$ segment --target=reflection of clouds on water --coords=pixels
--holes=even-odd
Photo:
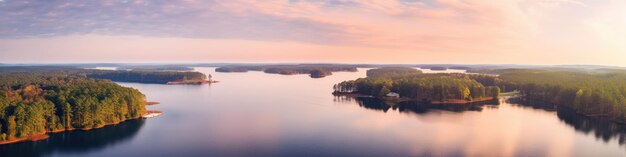
[[[359,107],[364,108],[376,113],[353,121],[354,127],[365,131],[384,132],[401,143],[403,142],[412,155],[421,156],[517,156],[521,155],[534,156],[577,156],[598,154],[597,150],[580,149],[589,146],[579,144],[590,139],[586,136],[581,136],[574,130],[568,129],[572,124],[563,125],[562,119],[557,119],[554,112],[522,107],[504,102],[499,105],[487,105],[479,106],[481,110],[468,107],[449,108],[445,107],[429,108],[425,105],[420,111],[418,107],[406,107],[405,111],[401,111],[399,106],[383,106],[386,104],[379,102],[359,99],[355,99]],[[599,147],[600,150],[609,150],[613,148]],[[612,152],[602,155],[619,155]],[[587,125],[577,127],[589,127]],[[351,100],[340,100],[349,102]],[[588,122],[580,124],[591,124]]]
[[[404,113],[419,114],[423,114],[431,112],[438,112],[442,111],[457,112],[459,113],[467,111],[482,111],[485,107],[490,108],[497,108],[496,105],[500,103],[496,101],[490,101],[477,103],[469,105],[439,105],[427,104],[410,101],[403,102],[397,103],[389,103],[379,99],[375,98],[371,98],[365,97],[355,98],[344,96],[336,96],[333,100],[337,103],[348,103],[354,101],[356,101],[358,105],[366,109],[387,112],[390,110],[396,111]]]
[[[223,82],[210,86],[172,86],[149,84],[121,83],[126,86],[136,88],[146,94],[148,100],[158,101],[163,104],[151,107],[166,112],[162,116],[152,119],[141,128],[141,133],[129,126],[118,138],[104,139],[109,144],[73,143],[86,146],[85,151],[71,152],[67,150],[45,149],[25,147],[22,152],[42,152],[34,155],[49,155],[51,151],[59,152],[51,156],[160,156],[300,156],[304,155],[315,156],[626,156],[626,151],[614,140],[603,142],[594,136],[605,137],[612,134],[601,131],[583,121],[568,122],[554,112],[541,110],[505,102],[498,105],[440,105],[434,106],[403,103],[391,106],[383,102],[358,100],[351,98],[334,97],[331,93],[333,84],[340,81],[365,76],[365,71],[361,70],[357,73],[342,72],[320,79],[312,79],[305,75],[288,76],[265,74],[261,72],[237,73],[214,73],[214,68],[197,68],[196,70],[211,74]],[[48,139],[36,145],[49,148],[51,142],[63,140]],[[592,129],[587,133],[577,131]]]
[[[577,131],[585,134],[586,135],[592,135],[596,138],[601,140],[607,143],[614,140],[618,142],[621,146],[622,145],[626,144],[626,125],[622,124],[615,123],[608,120],[604,120],[599,118],[592,118],[588,117],[578,114],[571,110],[567,108],[563,107],[558,107],[554,105],[550,104],[534,103],[525,102],[518,99],[512,99],[508,102],[513,103],[519,107],[531,108],[544,111],[556,112],[559,120],[572,127]]]
[[[567,124],[571,126],[578,131],[587,135],[592,135],[598,139],[608,143],[609,142],[615,140],[621,145],[626,144],[626,125],[620,124],[615,123],[604,120],[591,118],[581,115],[577,114],[570,110],[562,108],[557,109],[557,114],[560,120]]]
[[[206,140],[211,140],[219,144],[212,147],[219,149],[228,156],[239,156],[241,155],[246,156],[255,155],[255,151],[263,150],[265,153],[274,154],[278,152],[267,152],[268,150],[279,151],[278,145],[280,138],[280,126],[278,119],[275,115],[266,114],[262,115],[258,114],[253,116],[247,114],[233,113],[229,114],[224,114],[220,120],[214,120],[213,125],[206,133],[211,134],[213,138]]]

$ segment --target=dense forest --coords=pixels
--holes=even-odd
[[[175,82],[177,81],[182,82],[187,81],[191,82],[195,81],[200,83],[208,78],[205,74],[198,72],[167,71],[159,70],[106,70],[84,69],[71,66],[20,66],[16,67],[0,67],[0,72],[22,72],[26,73],[30,72],[41,73],[46,73],[60,75],[73,75],[91,78],[104,79],[120,82],[152,83],[162,84],[166,84],[169,82]]]
[[[144,71],[190,71],[194,70],[194,68],[182,66],[167,66],[163,65],[159,66],[150,66],[147,65],[143,66],[122,66],[117,68],[117,70],[125,70]]]
[[[547,70],[510,69],[496,71],[501,75],[498,77],[504,81],[498,85],[509,91],[514,90],[519,90],[524,101],[528,101],[536,103],[548,103],[570,108],[577,112],[588,116],[609,118],[621,122],[626,122],[626,71],[622,70],[607,70],[609,69],[589,70],[555,69]]]
[[[295,65],[242,65],[226,66],[220,67],[215,70],[218,72],[237,72],[258,71],[262,71],[266,73],[275,74],[289,75],[300,74],[308,74],[312,77],[316,78],[323,77],[330,75],[334,72],[344,71],[351,72],[356,72],[357,70],[356,66],[350,65],[328,64],[299,64]]]
[[[11,68],[15,70],[6,70],[10,68],[1,68],[0,73],[0,141],[22,138],[51,131],[59,131],[73,129],[87,129],[101,127],[108,124],[114,124],[123,121],[140,117],[145,111],[145,96],[135,89],[120,86],[108,80],[103,80],[88,78],[74,72],[69,72],[62,68],[32,68],[28,71],[24,71],[24,68]]]
[[[113,71],[101,70],[94,70],[90,71],[86,71],[85,75],[90,78],[108,79],[113,81],[124,82],[152,83],[165,84],[169,82],[180,81],[196,80],[200,81],[208,78],[205,74],[198,72],[189,72],[167,71],[141,70],[124,71],[124,70]]]
[[[626,70],[620,70],[603,69],[587,70],[559,68],[545,69],[486,69],[480,71],[498,75],[474,74],[420,74],[410,69],[392,68],[381,68],[368,71],[368,77],[355,80],[342,82],[334,86],[335,91],[339,93],[355,93],[382,97],[391,92],[398,93],[402,97],[420,100],[432,100],[443,101],[451,99],[459,99],[470,100],[485,97],[497,97],[500,90],[508,92],[513,91],[519,91],[521,100],[525,102],[551,104],[569,108],[580,114],[592,117],[600,117],[626,123]]]
[[[460,100],[472,101],[477,99],[498,98],[500,90],[498,86],[485,86],[484,84],[491,85],[498,81],[494,76],[480,75],[452,74],[420,74],[410,70],[406,70],[410,75],[397,74],[398,68],[381,68],[368,71],[368,75],[373,77],[362,78],[355,80],[345,81],[335,85],[334,89],[336,93],[348,93],[369,95],[377,97],[382,97],[391,92],[398,93],[401,97],[427,101],[437,101]],[[393,77],[380,77],[382,76],[395,76]],[[386,69],[390,72],[385,72]]]

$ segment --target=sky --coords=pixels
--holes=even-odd
[[[0,0],[0,63],[87,63],[91,62],[108,63],[129,62],[150,63],[165,62],[172,63],[195,62],[263,62],[390,63],[430,64],[437,63],[478,64],[589,64],[626,66],[626,10],[626,1],[622,0],[358,0],[153,0],[102,0],[83,1],[45,0]]]

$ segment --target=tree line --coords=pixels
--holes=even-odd
[[[469,100],[487,96],[497,97],[500,90],[508,92],[513,91],[519,91],[522,101],[536,103],[551,104],[572,109],[577,113],[593,117],[600,117],[624,123],[626,119],[626,70],[599,69],[595,70],[555,69],[490,69],[489,72],[499,75],[456,74],[420,74],[408,69],[387,69],[382,68],[368,71],[368,77],[350,81],[345,81],[335,85],[334,90],[341,93],[354,93],[370,95],[380,97],[390,92],[399,93],[402,97],[433,100],[460,99]]]
[[[216,72],[237,72],[258,71],[262,71],[266,73],[275,74],[289,75],[300,74],[308,74],[312,77],[317,78],[332,75],[332,72],[344,71],[353,72],[357,71],[356,66],[350,65],[326,64],[297,64],[293,65],[233,65],[216,68]]]
[[[594,117],[603,117],[622,122],[626,122],[626,71],[622,70],[582,70],[560,69],[539,70],[521,69],[508,69],[499,71],[501,80],[505,80],[499,84],[508,90],[519,90],[524,101],[539,103],[547,103],[570,108],[574,110],[575,112]]]
[[[55,69],[24,71],[16,70],[12,71],[2,67],[0,71],[0,141],[26,137],[51,131],[59,131],[73,129],[87,129],[101,127],[108,124],[113,124],[130,119],[139,118],[145,111],[145,96],[136,89],[120,86],[108,80],[92,79],[76,73],[70,73],[63,70]]]
[[[164,84],[175,81],[189,81],[204,80],[208,78],[205,74],[198,72],[167,71],[157,70],[105,70],[87,69],[83,69],[71,66],[20,66],[16,67],[0,67],[0,73],[12,72],[33,73],[37,75],[41,74],[63,76],[72,75],[91,78],[104,79],[120,82],[152,83]]]
[[[92,78],[107,79],[114,81],[123,82],[151,83],[161,84],[165,84],[169,82],[175,81],[198,80],[204,80],[208,77],[204,74],[199,72],[190,72],[168,71],[140,70],[134,70],[130,71],[120,70],[113,71],[101,70],[94,70],[90,71],[85,72],[86,77]]]
[[[420,100],[432,101],[462,100],[471,101],[475,99],[488,97],[497,98],[500,92],[500,88],[496,86],[486,86],[478,81],[479,80],[487,83],[496,80],[495,78],[489,79],[485,79],[491,76],[476,76],[464,74],[423,74],[407,69],[387,68],[368,70],[368,77],[354,80],[346,81],[334,85],[335,92],[340,93],[352,93],[369,95],[377,97],[382,97],[391,92],[397,93],[402,97],[410,98]],[[408,74],[401,74],[402,71]]]

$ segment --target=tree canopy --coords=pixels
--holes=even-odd
[[[341,93],[355,93],[381,97],[390,92],[398,93],[402,97],[410,98],[419,100],[438,101],[445,101],[453,99],[459,100],[466,100],[470,101],[478,98],[493,97],[497,97],[499,93],[499,88],[495,86],[485,86],[482,82],[489,83],[496,82],[496,78],[490,76],[459,74],[422,74],[417,70],[412,70],[404,68],[382,68],[369,70],[367,78],[360,78],[356,80],[345,81],[335,85],[334,90]]]
[[[328,64],[298,64],[294,65],[233,65],[220,67],[215,70],[218,72],[237,72],[258,71],[262,71],[266,73],[275,74],[289,75],[300,74],[310,74],[311,77],[318,78],[327,76],[332,74],[332,72],[345,71],[353,72],[357,71],[356,66],[350,65]]]
[[[53,70],[34,70],[29,72],[17,70],[13,71],[2,68],[0,72],[0,141],[40,134],[49,131],[57,131],[69,129],[86,129],[100,127],[139,117],[145,112],[145,96],[136,89],[120,86],[108,80],[87,78],[79,74]]]
[[[500,77],[503,81],[498,85],[508,90],[519,90],[524,101],[528,101],[555,104],[563,107],[567,107],[585,115],[592,116],[606,117],[614,120],[623,122],[626,121],[626,71],[622,70],[582,70],[560,69],[539,70],[521,69],[507,69],[499,71]]]
[[[177,81],[196,80],[204,80],[207,78],[205,74],[198,72],[190,72],[168,71],[140,70],[124,71],[126,70],[109,71],[105,70],[94,70],[90,71],[86,71],[86,77],[92,78],[107,79],[120,82],[127,82],[150,83],[165,84],[169,82]]]

